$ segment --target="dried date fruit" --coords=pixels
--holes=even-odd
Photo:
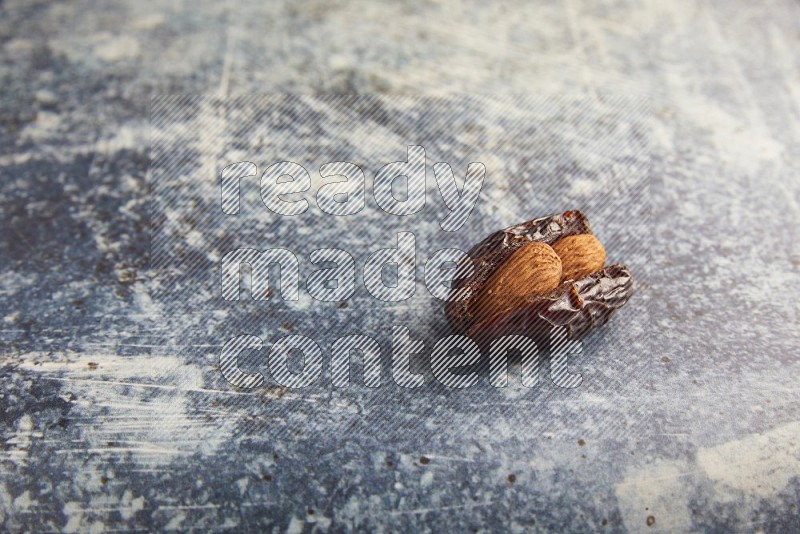
[[[473,263],[474,270],[471,276],[459,280],[453,287],[453,292],[463,292],[464,298],[447,302],[446,313],[455,330],[483,339],[515,333],[540,334],[547,332],[554,326],[564,326],[570,338],[574,339],[607,322],[614,310],[624,305],[633,293],[631,272],[624,265],[616,264],[605,267],[606,252],[592,232],[587,219],[579,210],[536,219],[495,232],[473,247],[468,254]]]

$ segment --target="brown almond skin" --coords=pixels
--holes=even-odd
[[[552,247],[556,254],[560,257],[562,265],[562,280],[578,280],[598,271],[605,267],[606,253],[603,246],[595,236],[590,234],[580,234],[564,237],[553,243]]]
[[[541,296],[555,289],[562,280],[562,261],[551,246],[541,242],[531,242],[519,248],[504,262],[492,274],[481,289],[471,311],[472,317],[477,320],[501,313],[511,311],[526,305],[529,297]]]

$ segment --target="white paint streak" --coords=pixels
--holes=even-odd
[[[647,520],[651,515],[655,521],[648,531],[687,532],[691,525],[691,519],[688,504],[687,486],[683,479],[687,471],[684,465],[675,461],[659,461],[640,470],[635,471],[616,486],[615,491],[625,526],[632,532],[643,531],[647,528]]]
[[[800,422],[793,422],[761,434],[751,435],[739,440],[732,441],[713,447],[700,449],[697,456],[698,464],[708,477],[714,481],[716,494],[722,501],[731,502],[743,496],[746,502],[757,503],[758,499],[773,498],[784,489],[793,477],[800,477]]]
[[[119,36],[117,37],[108,37],[103,39],[96,46],[94,52],[101,59],[105,61],[113,62],[125,59],[129,59],[138,57],[140,52],[139,44],[137,39],[131,36]]]
[[[220,394],[225,392],[204,388],[203,368],[183,362],[179,357],[146,355],[124,356],[100,354],[63,357],[54,361],[52,355],[30,353],[19,357],[18,369],[38,374],[44,378],[64,381],[74,398],[70,419],[77,422],[85,442],[81,447],[59,449],[58,454],[85,454],[92,451],[108,458],[130,455],[147,464],[169,463],[177,455],[200,453],[212,454],[227,442],[237,418],[216,417],[208,422],[205,416],[208,412],[193,393]],[[17,452],[26,451],[16,458],[17,462],[24,462],[31,440],[31,424],[20,419],[17,433],[12,441]],[[9,453],[5,459],[15,460]]]

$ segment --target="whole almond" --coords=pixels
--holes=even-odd
[[[606,259],[606,253],[603,246],[595,236],[590,234],[580,234],[561,238],[551,246],[561,260],[563,273],[563,280],[578,280],[602,269]]]
[[[480,290],[473,309],[472,317],[481,318],[516,309],[524,305],[529,297],[546,294],[559,286],[562,276],[562,261],[550,245],[539,242],[530,242],[518,249],[495,270]]]

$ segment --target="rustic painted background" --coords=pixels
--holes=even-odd
[[[800,298],[800,6],[795,2],[517,2],[401,2],[386,7],[374,2],[191,2],[49,3],[22,1],[0,2],[0,349],[2,356],[0,519],[4,530],[271,529],[299,532],[316,529],[527,530],[796,530],[800,524],[800,418],[798,302]],[[387,388],[385,397],[360,390],[334,391],[327,382],[310,393],[268,387],[256,392],[233,391],[220,378],[215,359],[230,323],[213,314],[221,330],[168,307],[153,294],[161,278],[150,266],[149,164],[151,96],[167,94],[203,94],[221,98],[273,92],[433,95],[576,95],[587,103],[608,94],[643,95],[650,102],[643,130],[649,167],[649,246],[645,246],[649,267],[630,306],[586,342],[584,354],[573,362],[585,380],[576,390],[511,388],[499,393],[485,387],[455,394],[433,386],[411,392]],[[511,173],[482,206],[473,228],[481,231],[542,214],[549,202],[529,206],[526,199],[539,198]],[[551,168],[572,203],[590,203],[613,183],[590,162],[574,157],[584,167]],[[386,322],[429,324],[428,309],[384,309]],[[488,164],[512,171],[545,170],[549,160],[544,156],[525,168],[500,157]],[[566,124],[552,153],[582,155],[567,143],[572,127]],[[363,315],[355,305],[329,312],[331,320]],[[302,327],[276,318],[283,334]],[[590,213],[600,235],[604,225]]]

